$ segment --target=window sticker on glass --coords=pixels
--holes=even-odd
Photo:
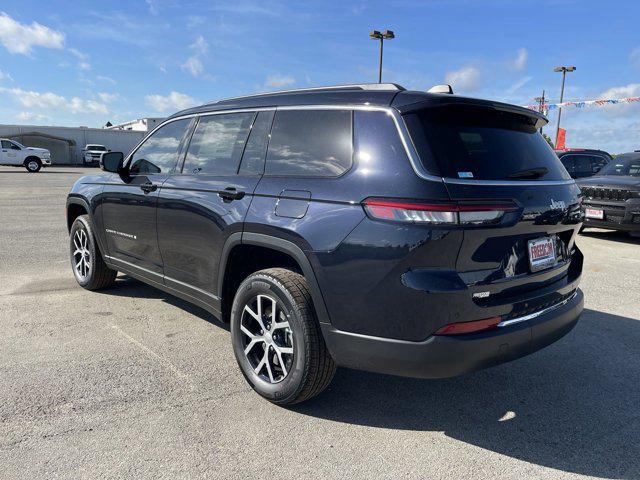
[[[474,176],[472,172],[458,172],[458,177],[461,178],[473,178]]]

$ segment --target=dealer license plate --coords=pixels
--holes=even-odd
[[[531,271],[534,272],[548,268],[556,264],[556,260],[555,243],[553,237],[544,237],[528,241],[529,259]]]

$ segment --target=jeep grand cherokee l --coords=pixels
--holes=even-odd
[[[422,378],[450,377],[522,357],[556,341],[574,327],[582,310],[583,296],[578,287],[584,258],[574,242],[582,221],[579,190],[537,129],[547,120],[535,112],[515,106],[445,94],[406,91],[395,84],[332,87],[275,93],[224,100],[176,113],[148,135],[126,158],[116,151],[102,156],[104,174],[85,176],[72,187],[67,204],[71,264],[79,285],[91,290],[109,287],[119,271],[201,306],[229,323],[234,353],[244,377],[259,394],[278,404],[298,403],[319,393],[329,384],[337,366]]]
[[[635,236],[640,235],[640,152],[633,152],[620,155],[601,170],[598,175],[587,179],[581,179],[578,183],[584,195],[584,203],[583,208],[585,212],[584,227],[594,227],[626,231]]]

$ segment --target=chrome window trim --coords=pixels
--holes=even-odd
[[[154,134],[158,129],[171,122],[183,119],[204,116],[251,112],[287,110],[343,110],[376,111],[386,112],[393,120],[410,163],[416,175],[425,180],[454,184],[466,185],[511,186],[560,185],[570,185],[575,184],[575,179],[559,180],[522,181],[494,180],[471,180],[437,176],[429,173],[424,169],[402,116],[398,110],[390,106],[377,106],[358,104],[326,104],[314,105],[302,104],[300,105],[289,105],[265,107],[252,107],[200,112],[183,115],[166,120],[154,128],[131,152],[126,159],[125,164],[147,138]]]
[[[556,304],[534,313],[524,316],[513,319],[503,321],[498,324],[497,327],[501,328],[520,323],[534,319],[551,311],[561,307],[565,305],[575,298],[577,294],[577,289],[572,296]]]

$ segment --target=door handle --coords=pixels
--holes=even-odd
[[[245,196],[245,192],[239,191],[234,187],[228,187],[224,190],[217,193],[224,201],[229,202],[235,200],[240,200]]]
[[[152,183],[153,182],[147,182],[145,183],[140,185],[141,190],[146,194],[147,194],[156,190],[157,190],[158,186],[157,185]]]

